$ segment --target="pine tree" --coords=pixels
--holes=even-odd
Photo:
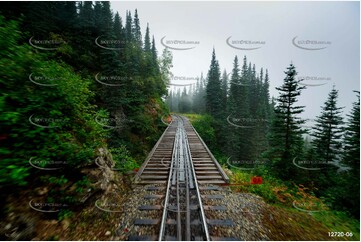
[[[131,13],[132,12],[128,11],[126,13],[126,19],[125,32],[125,36],[126,40],[128,43],[133,41],[134,39],[133,29],[132,28],[133,22],[132,18]]]
[[[37,36],[37,38],[49,38],[49,33],[53,32],[54,33],[59,32],[60,28],[57,19],[57,12],[60,2],[55,2],[46,1],[42,2],[29,2],[27,6],[28,11],[27,18],[27,22],[25,23],[25,27],[31,30],[31,34]],[[84,6],[88,7],[87,5]]]
[[[355,218],[359,219],[360,213],[360,156],[360,91],[353,91],[357,93],[358,102],[354,102],[351,112],[348,116],[348,124],[347,124],[344,142],[345,144],[343,158],[342,163],[345,164],[352,169],[348,172],[343,174],[343,183],[340,184],[337,191],[341,191],[337,200],[339,204],[337,205],[342,209],[347,208]],[[338,175],[339,179],[342,178]]]
[[[123,76],[122,69],[122,65],[120,57],[121,50],[120,49],[120,43],[115,42],[115,44],[105,46],[107,47],[116,49],[112,50],[99,47],[99,55],[98,63],[100,68],[99,72],[101,77],[108,77],[107,84],[99,84],[101,91],[101,95],[104,106],[110,113],[114,117],[119,120],[123,115],[123,108],[120,101],[123,100],[125,94],[124,87],[119,86],[125,84],[124,80],[120,80],[119,76]],[[110,2],[96,2],[94,9],[96,20],[96,25],[100,34],[102,39],[119,41],[119,39],[122,33],[122,28],[119,15],[113,20],[113,14],[110,8]]]
[[[292,62],[285,73],[286,75],[283,85],[276,88],[279,92],[278,98],[276,99],[277,103],[274,111],[275,113],[272,122],[271,133],[269,139],[270,149],[267,153],[268,158],[272,161],[274,172],[278,174],[278,176],[284,179],[289,179],[291,175],[296,173],[295,166],[291,163],[296,156],[302,156],[303,139],[302,138],[303,131],[300,125],[305,122],[299,116],[304,110],[304,106],[297,106],[297,97],[301,96],[301,92],[305,87],[299,85],[299,81],[295,79],[297,74],[294,64],[293,66]]]
[[[91,2],[86,1],[79,3],[79,13],[78,34],[76,40],[76,46],[75,48],[79,57],[79,64],[81,64],[81,68],[87,68],[93,70],[98,70],[97,61],[98,63],[97,57],[99,52],[99,48],[94,48],[94,42],[95,38],[99,37],[100,34],[96,32],[95,22],[94,17],[94,10]]]
[[[329,162],[333,162],[337,159],[340,154],[340,151],[342,147],[341,143],[341,139],[343,130],[342,126],[343,124],[343,120],[341,114],[342,108],[337,107],[337,102],[338,92],[334,87],[329,94],[327,101],[324,104],[321,115],[316,118],[316,123],[312,135],[314,138],[312,143],[316,147],[316,151],[319,158],[323,161]]]
[[[237,56],[235,56],[233,64],[233,67],[231,75],[229,95],[227,109],[228,113],[227,118],[230,117],[235,117],[237,114],[238,99],[240,83],[240,70]],[[239,151],[239,146],[238,131],[236,134],[235,129],[236,131],[235,127],[229,124],[227,125],[228,129],[228,133],[227,146],[226,153],[231,156],[235,159],[238,155]]]
[[[151,45],[150,41],[149,28],[149,24],[147,24],[146,32],[144,42],[144,51],[147,53],[151,53]]]
[[[251,118],[250,99],[250,91],[252,83],[252,75],[251,64],[247,65],[247,59],[244,55],[239,84],[235,88],[237,89],[236,104],[235,113],[233,117],[242,120],[246,120]],[[254,132],[253,128],[254,124],[253,122],[245,122],[241,121],[241,123],[236,123],[237,125],[245,127],[232,127],[236,129],[237,143],[237,157],[233,157],[242,160],[247,160],[254,159],[252,149],[253,151],[253,146],[251,142],[251,138]]]
[[[90,32],[95,29],[94,14],[93,8],[92,6],[92,2],[91,2],[86,1],[81,3],[79,13],[80,28],[84,31],[86,31]]]
[[[266,136],[269,130],[270,121],[272,118],[271,116],[273,108],[270,102],[271,102],[269,91],[269,76],[268,71],[266,68],[266,73],[263,79],[263,68],[261,69],[260,78],[260,109],[260,118],[262,119],[261,128],[260,133],[261,131],[261,139],[260,143],[262,147],[260,151],[262,152],[268,149],[268,142],[266,138]]]
[[[139,48],[141,48],[143,44],[142,45],[142,40],[140,24],[139,20],[138,15],[137,9],[135,9],[134,19],[133,22],[133,26],[134,40],[136,44]]]
[[[237,55],[235,56],[233,64],[233,66],[230,83],[229,98],[228,105],[228,109],[230,114],[234,114],[236,111],[236,106],[238,94],[238,86],[240,83],[240,76],[239,72],[240,72]]]
[[[227,104],[228,92],[228,75],[226,71],[227,70],[224,70],[221,81],[221,103],[222,109],[224,113],[225,116],[226,112]]]
[[[271,110],[272,110],[270,106],[270,102],[269,87],[269,76],[268,71],[266,68],[266,72],[263,85],[262,91],[263,105],[265,108],[265,115],[266,119],[268,119],[270,118]]]
[[[153,35],[152,41],[152,45],[151,50],[153,62],[155,63],[156,66],[157,64],[157,52],[155,44],[155,39]]]
[[[255,65],[252,66],[250,62],[248,70],[248,77],[250,85],[249,86],[249,101],[250,107],[249,105],[250,112],[250,116],[256,118],[258,117],[260,99],[259,92],[259,81],[256,77],[256,72]]]
[[[58,16],[58,21],[61,22],[61,26],[63,26],[63,30],[68,31],[71,33],[75,31],[76,24],[78,21],[77,9],[76,2],[74,1],[65,1],[67,2],[63,2],[63,4],[62,11],[59,11]]]
[[[103,29],[104,25],[104,19],[105,21],[103,14],[102,6],[102,2],[98,1],[95,1],[95,3],[93,9],[94,22],[95,28],[94,30],[98,36],[101,35],[103,35],[106,31]]]
[[[257,159],[262,155],[260,154],[266,150],[268,146],[267,143],[266,135],[267,133],[267,122],[268,118],[267,111],[269,108],[269,104],[267,98],[269,95],[268,88],[264,88],[263,77],[263,70],[261,67],[260,75],[257,75],[255,65],[253,65],[251,75],[250,98],[250,115],[254,120],[253,125],[255,127],[251,129],[250,142],[251,146],[249,150],[253,159]]]
[[[241,74],[239,84],[237,88],[237,93],[236,100],[237,106],[236,111],[238,116],[242,118],[250,118],[250,113],[249,96],[250,98],[249,92],[249,88],[251,84],[250,82],[249,69],[247,66],[247,60],[246,56],[244,56],[242,69],[241,70]]]
[[[345,144],[344,149],[344,153],[343,162],[352,168],[353,172],[357,176],[360,172],[360,91],[355,91],[357,94],[357,98],[358,98],[357,102],[353,103],[351,114],[348,115],[348,124],[346,130],[344,142]]]
[[[221,93],[221,89],[220,70],[218,62],[216,58],[215,50],[213,48],[212,57],[212,58],[209,71],[208,72],[207,80],[206,97],[206,102],[207,112],[211,115],[217,119],[220,119],[222,114],[222,109],[220,93]]]
[[[220,87],[220,91],[218,95],[220,100],[220,107],[221,105],[220,116],[221,118],[215,122],[216,134],[217,142],[219,147],[223,150],[227,150],[228,148],[228,135],[227,135],[229,130],[228,127],[227,119],[226,118],[228,113],[227,113],[228,91],[228,75],[225,69],[222,75]]]
[[[122,76],[126,76],[124,68],[125,62],[124,54],[126,45],[125,30],[122,23],[122,20],[118,12],[114,15],[113,31],[115,38],[115,40],[119,42],[113,46],[118,49],[117,51],[116,49],[117,57],[119,60],[120,65],[119,68],[119,74]]]
[[[101,28],[102,26],[102,31],[104,31],[104,33],[112,33],[113,35],[112,29],[113,31],[113,15],[112,11],[110,7],[110,2],[104,1],[102,1],[102,6],[101,10],[102,16],[102,21]]]
[[[119,40],[120,44],[119,43],[120,48],[124,48],[125,34],[124,29],[122,24],[122,20],[118,12],[115,14],[113,28],[114,35],[115,35],[117,40]]]

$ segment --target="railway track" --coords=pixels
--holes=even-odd
[[[129,240],[167,240],[209,241],[212,240],[237,240],[234,238],[228,238],[220,237],[212,232],[214,227],[233,226],[233,221],[225,219],[214,219],[211,211],[226,211],[226,206],[217,204],[224,197],[220,195],[209,194],[209,191],[216,191],[221,189],[217,185],[228,183],[228,178],[201,138],[186,118],[174,114],[172,121],[150,153],[144,164],[140,169],[136,177],[137,184],[146,186],[146,190],[152,193],[144,197],[145,201],[152,200],[151,205],[143,205],[138,208],[144,212],[144,217],[134,220],[134,225],[139,226],[152,226],[152,234],[146,235],[133,235],[129,236]]]
[[[229,178],[225,173],[204,142],[189,121],[183,117],[177,115],[173,115],[173,119],[156,144],[139,170],[136,176],[137,183],[142,185],[151,184],[167,184],[169,167],[172,157],[174,140],[178,122],[182,122],[188,139],[191,154],[197,178],[200,184],[225,184],[229,182]]]

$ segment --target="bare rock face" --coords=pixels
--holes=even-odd
[[[97,204],[103,204],[108,205],[107,210],[119,210],[119,206],[114,207],[119,200],[124,193],[126,188],[123,186],[118,186],[125,184],[125,176],[115,169],[115,162],[110,151],[106,148],[98,148],[97,153],[95,160],[97,166],[96,168],[92,167],[83,168],[81,172],[88,177],[91,183],[91,187],[86,193],[81,201],[83,203],[93,203],[97,200]]]
[[[96,157],[96,162],[102,167],[107,167],[111,168],[115,166],[115,161],[114,163],[113,158],[111,154],[107,149],[103,148],[99,148],[98,150],[99,154],[97,158]]]
[[[115,165],[115,163],[110,152],[107,149],[101,148],[98,149],[99,154],[95,161],[100,167],[101,171],[100,184],[100,188],[105,191],[106,191],[106,193],[110,191],[111,187],[109,186],[113,181],[114,183],[115,176],[114,172],[112,169]]]

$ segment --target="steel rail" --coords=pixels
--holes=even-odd
[[[201,191],[201,184],[224,183],[228,178],[222,170],[218,163],[201,138],[187,118],[179,115],[172,115],[173,118],[171,123],[156,144],[147,160],[147,168],[140,169],[144,174],[141,179],[140,184],[153,184],[162,183],[161,187],[149,187],[148,191],[158,190],[163,194],[151,195],[148,198],[163,198],[160,205],[144,205],[139,208],[141,210],[159,210],[157,218],[138,219],[133,223],[138,226],[147,225],[151,226],[156,225],[159,229],[157,234],[143,236],[141,235],[130,237],[134,240],[184,240],[188,241],[195,240],[203,240],[207,241],[223,239],[222,237],[211,237],[212,232],[210,230],[212,226],[234,226],[227,220],[207,219],[205,210],[225,210],[220,206],[204,206],[203,200],[208,198],[212,200],[211,195],[202,196]],[[169,162],[166,167],[163,163],[164,156]],[[207,176],[206,175],[216,173],[220,175]],[[153,151],[159,146],[159,150]],[[202,189],[209,190],[208,187]],[[234,238],[224,238],[226,240]],[[208,168],[211,172],[207,172]]]
[[[193,174],[194,180],[194,184],[196,191],[198,201],[200,210],[200,214],[202,226],[204,231],[204,236],[205,234],[206,241],[211,241],[208,229],[207,221],[206,219],[202,201],[200,192],[194,166],[192,162],[190,162],[191,168]],[[192,156],[190,150],[190,148],[186,132],[185,131],[186,138],[185,140],[187,148],[189,160],[192,161]]]
[[[160,229],[158,240],[161,241],[165,238],[166,229],[167,225],[169,201],[170,199],[171,187],[175,185],[176,191],[176,205],[177,209],[176,214],[176,223],[177,229],[176,234],[177,240],[182,240],[183,235],[185,240],[190,241],[192,238],[191,223],[190,194],[190,185],[192,182],[192,187],[194,186],[197,202],[199,206],[199,218],[203,232],[203,238],[207,241],[211,241],[208,229],[207,221],[204,210],[200,191],[194,166],[192,162],[192,157],[188,140],[187,132],[185,128],[185,121],[182,116],[174,115],[177,119],[177,128],[174,142],[172,158],[168,180]],[[181,170],[184,171],[185,184],[186,200],[185,228],[184,235],[182,232],[182,218],[180,198],[180,183]]]
[[[180,163],[182,152],[181,148],[182,144],[182,137],[180,125],[181,126],[180,122],[179,121],[178,126],[179,137],[178,150],[178,156],[176,161],[177,163],[176,178],[177,176],[176,183],[176,198],[177,210],[176,214],[177,222],[177,237],[178,241],[181,241],[182,240],[182,236],[181,231],[182,233],[181,218],[181,214],[180,209],[181,211],[180,204],[180,187],[179,189],[180,183],[180,172],[181,166],[180,168]]]
[[[190,163],[188,159],[187,159],[185,164],[186,178],[186,185],[187,183],[186,190],[186,216],[185,221],[186,225],[185,238],[188,242],[189,241],[191,240],[191,220],[190,215],[191,217],[190,200],[190,182],[192,178],[189,170],[190,167],[189,164]],[[184,131],[185,133],[185,130]]]
[[[172,183],[171,180],[172,179],[174,170],[173,169],[175,157],[177,152],[176,152],[178,145],[178,141],[180,140],[176,138],[180,135],[178,135],[178,127],[175,136],[174,144],[173,149],[172,159],[168,180],[167,189],[165,198],[163,211],[158,240],[161,241],[162,241],[163,237],[164,237],[168,211],[167,212],[170,193],[170,188]]]

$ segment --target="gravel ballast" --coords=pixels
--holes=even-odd
[[[223,237],[232,237],[238,240],[269,240],[266,232],[266,228],[262,225],[262,216],[264,210],[267,205],[262,198],[256,195],[247,193],[238,193],[232,192],[227,186],[217,191],[201,191],[202,195],[223,195],[224,199],[203,199],[203,205],[221,205],[226,206],[227,211],[211,211],[209,210],[205,212],[208,219],[231,219],[235,225],[230,227],[216,226],[209,226],[210,236]],[[162,203],[164,199],[155,199],[145,200],[144,196],[152,194],[165,194],[165,186],[160,186],[164,190],[148,191],[147,187],[156,185],[150,185],[146,186],[135,186],[133,190],[130,194],[125,205],[125,213],[122,213],[119,222],[118,227],[111,240],[128,240],[128,235],[136,235],[140,236],[149,235],[157,235],[159,230],[159,225],[145,226],[136,226],[133,224],[135,219],[149,218],[152,219],[160,219],[162,214],[162,210],[140,211],[138,208],[142,205],[158,205]]]

